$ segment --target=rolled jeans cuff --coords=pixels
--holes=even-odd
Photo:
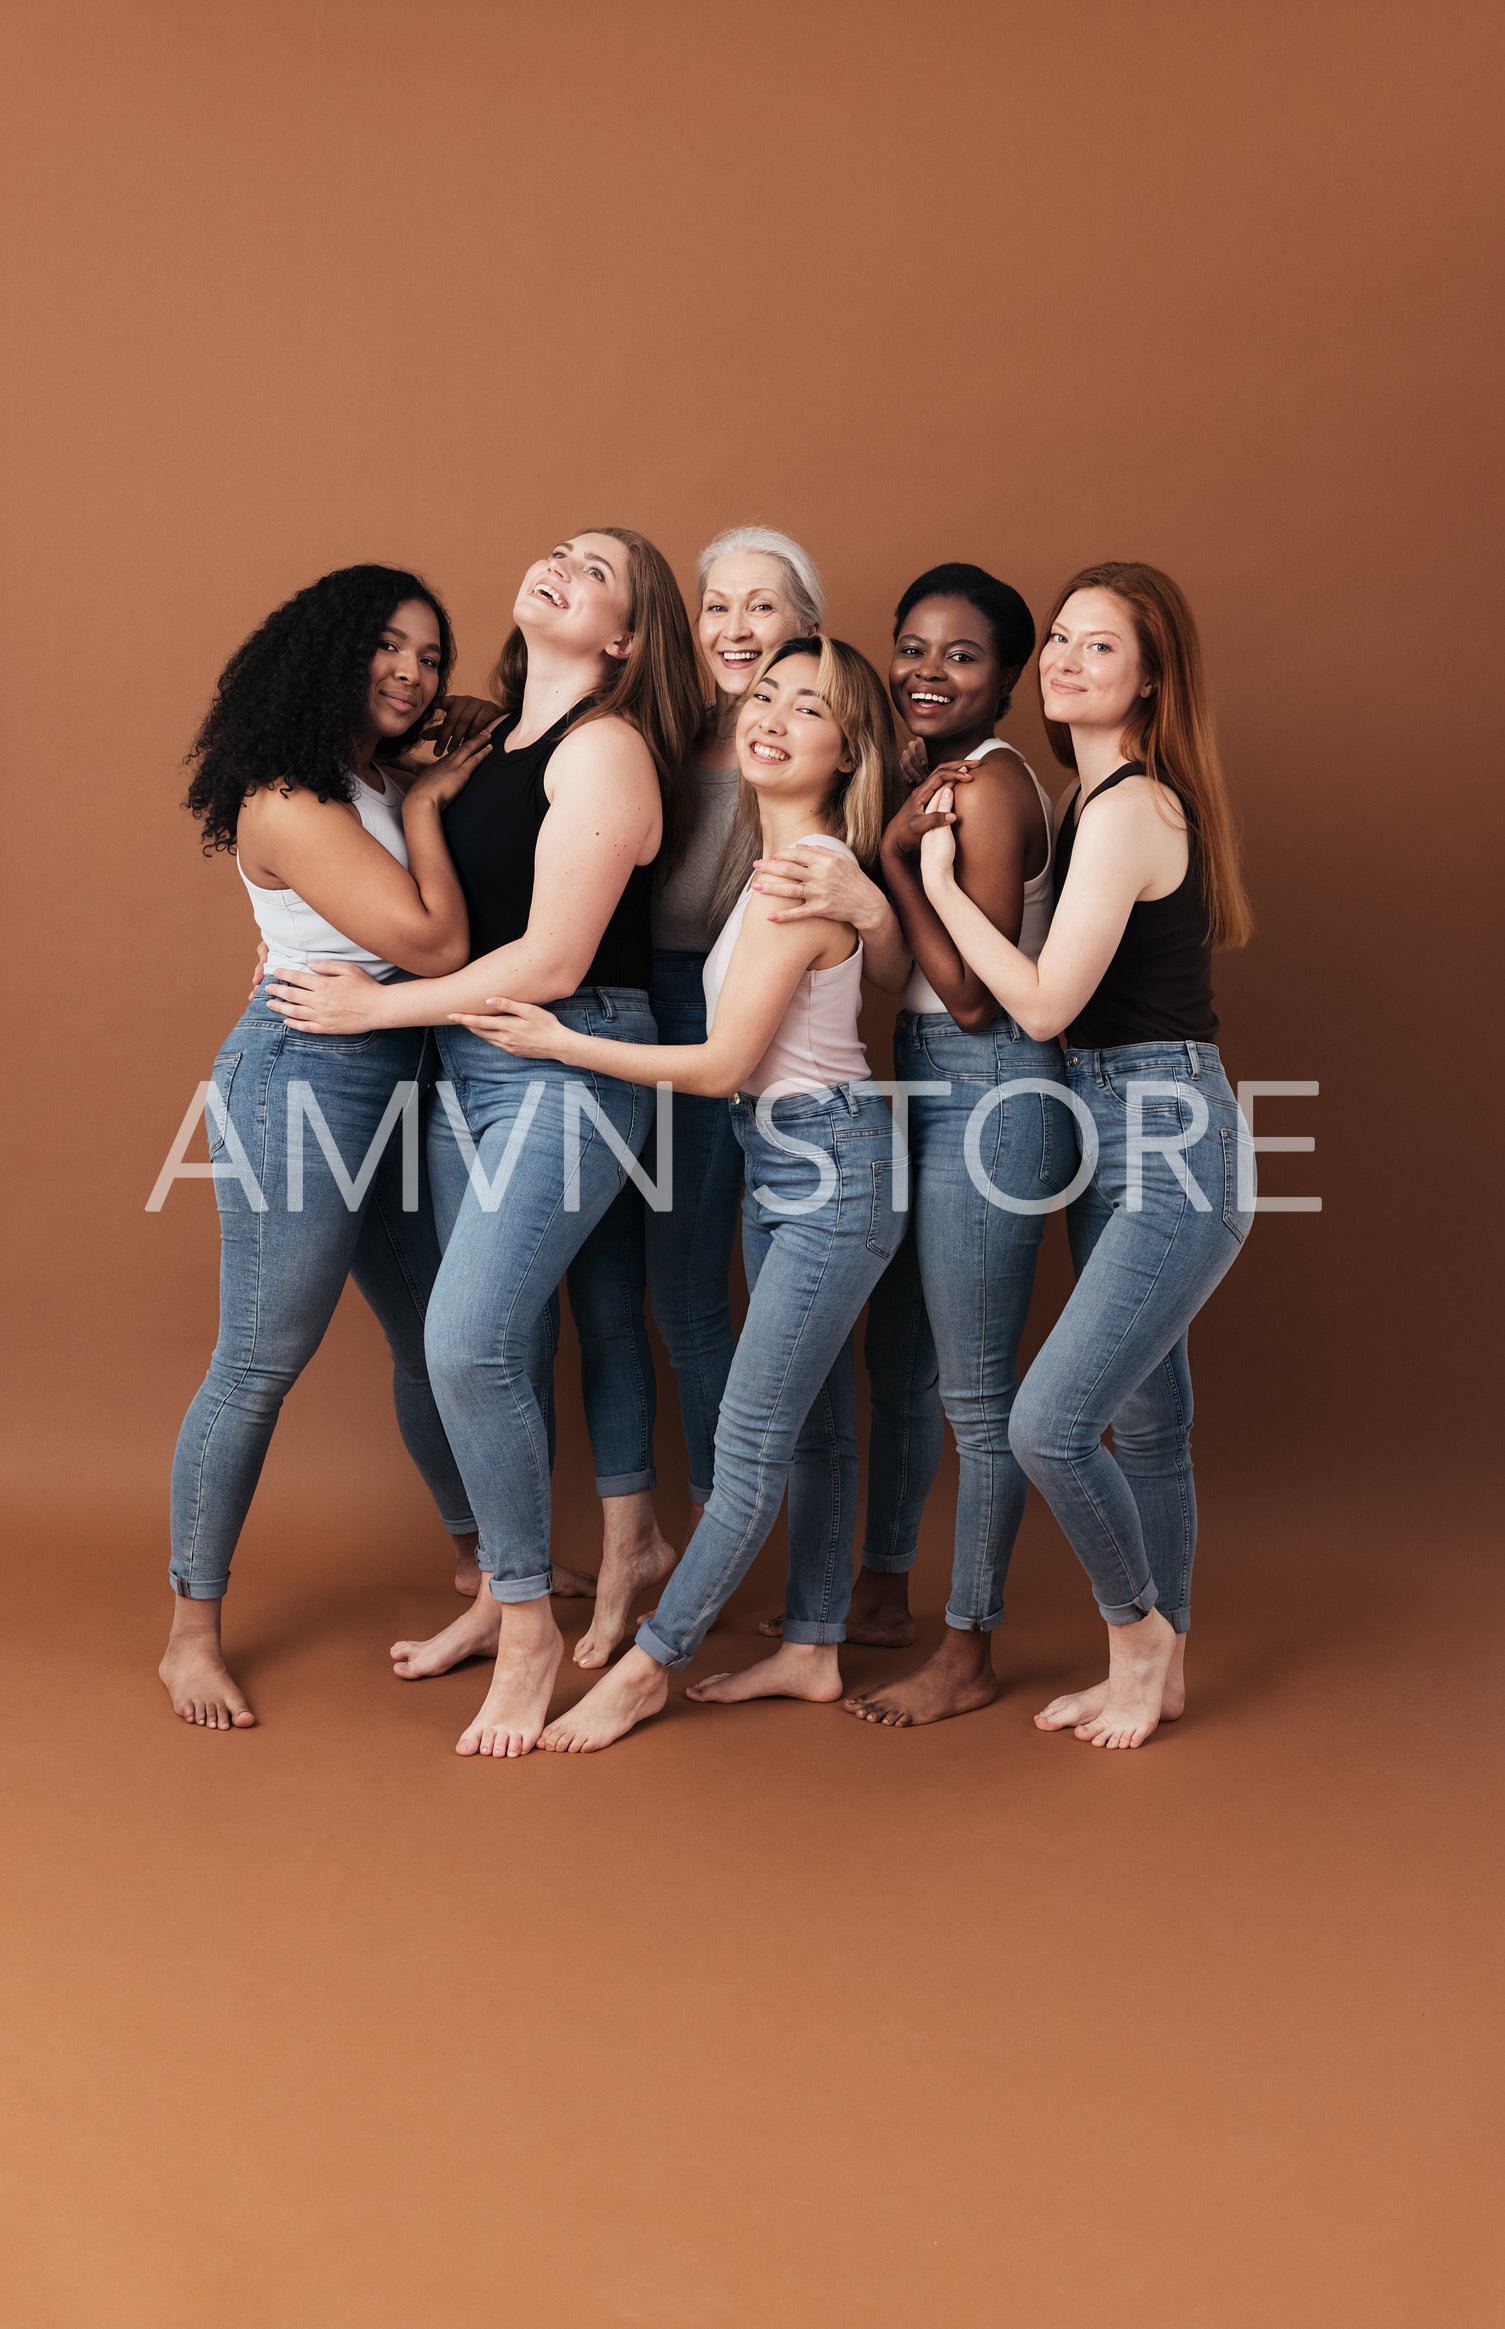
[[[887,1554],[873,1553],[864,1545],[861,1556],[861,1567],[876,1574],[907,1574],[915,1567],[918,1557],[918,1545],[903,1552]]]
[[[441,1515],[441,1525],[444,1531],[452,1537],[469,1534],[478,1534],[477,1524],[473,1516],[467,1512],[463,1517],[448,1517]]]
[[[657,1484],[656,1470],[651,1468],[635,1472],[610,1476],[596,1475],[595,1492],[598,1499],[634,1494],[654,1489]]]
[[[546,1571],[524,1578],[487,1574],[487,1582],[492,1598],[505,1604],[520,1603],[548,1597],[552,1587],[552,1571]]]
[[[957,1613],[948,1605],[944,1614],[945,1625],[954,1630],[973,1632],[991,1632],[1003,1623],[1004,1609],[1001,1602],[995,1611],[980,1617],[972,1613]]]
[[[693,1482],[688,1486],[687,1499],[689,1503],[703,1509],[710,1501],[712,1491],[710,1487],[703,1488]]]
[[[1109,1626],[1122,1626],[1137,1623],[1157,1606],[1158,1595],[1154,1582],[1150,1580],[1135,1599],[1123,1604],[1110,1605],[1098,1600],[1099,1613]]]
[[[807,1645],[836,1645],[846,1640],[845,1624],[791,1619],[786,1614],[781,1623],[781,1637],[786,1642]]]
[[[179,1598],[194,1600],[220,1600],[227,1592],[228,1578],[217,1580],[195,1580],[177,1576],[170,1569],[169,1580],[173,1593]]]
[[[1189,1632],[1190,1620],[1190,1606],[1183,1606],[1174,1611],[1162,1607],[1160,1613],[1164,1616],[1178,1635],[1183,1635]]]
[[[694,1650],[680,1655],[656,1632],[650,1623],[644,1620],[635,1637],[635,1646],[641,1649],[656,1662],[663,1666],[681,1670],[692,1662]]]

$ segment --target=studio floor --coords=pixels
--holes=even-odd
[[[247,1735],[192,1734],[172,1720],[152,1674],[168,1609],[154,1534],[103,1510],[93,1543],[21,1532],[7,1639],[13,1909],[6,1928],[5,2328],[466,2329],[928,2324],[1121,2329],[1465,2329],[1497,2318],[1498,2260],[1487,2253],[1498,1983],[1498,1692],[1485,1653],[1501,1590],[1486,1513],[1446,1519],[1403,1490],[1279,1497],[1220,1481],[1205,1544],[1189,1718],[1135,1755],[1109,1756],[1030,1727],[1032,1708],[1095,1664],[1095,1630],[1067,1553],[1032,1507],[1011,1588],[1004,1696],[985,1714],[907,1735],[872,1731],[831,1708],[686,1704],[604,1756],[476,1764],[451,1751],[482,1690],[479,1667],[419,1686],[390,1679],[385,1644],[449,1613],[442,1543],[394,1515],[358,1532],[275,1489],[237,1576],[233,1635],[262,1723]],[[754,1615],[777,1603],[778,1563],[766,1556],[709,1647],[731,1664],[752,1657]],[[947,1516],[938,1498],[919,1582],[923,1644],[938,1627]],[[1371,1581],[1411,1570],[1415,1592],[1375,1602]],[[852,1653],[853,1682],[892,1672],[891,1656]]]

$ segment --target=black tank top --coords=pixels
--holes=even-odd
[[[1116,951],[1097,988],[1066,1032],[1069,1044],[1090,1049],[1167,1040],[1212,1042],[1220,1025],[1213,1008],[1207,909],[1201,881],[1198,839],[1188,817],[1188,869],[1180,885],[1163,899],[1134,902]],[[1129,777],[1147,774],[1144,763],[1135,761],[1116,770],[1084,800],[1079,793],[1063,823],[1056,844],[1056,895],[1059,900],[1071,862],[1079,817],[1087,805]]]
[[[537,837],[549,807],[543,779],[554,750],[586,705],[576,704],[541,737],[521,748],[505,751],[505,741],[517,726],[518,715],[506,716],[493,732],[493,748],[442,816],[443,831],[468,907],[472,959],[520,939],[525,934],[532,904]],[[581,984],[647,989],[651,975],[650,898],[652,865],[634,867]]]

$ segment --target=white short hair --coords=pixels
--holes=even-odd
[[[711,565],[720,558],[745,553],[764,554],[777,559],[785,569],[795,612],[802,633],[820,632],[824,614],[824,591],[819,572],[807,551],[784,532],[751,525],[729,528],[717,536],[701,553],[697,562],[697,598],[703,598]]]

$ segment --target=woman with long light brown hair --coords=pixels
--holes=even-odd
[[[610,1744],[665,1704],[668,1667],[685,1667],[773,1527],[786,1491],[798,1506],[802,1466],[813,1472],[829,1506],[823,1527],[792,1525],[782,1644],[748,1670],[699,1682],[690,1695],[722,1703],[776,1694],[827,1703],[841,1697],[838,1657],[852,1585],[851,1556],[858,1490],[852,1326],[904,1233],[904,1214],[895,1208],[896,1126],[872,1085],[857,1025],[865,946],[854,925],[834,917],[784,921],[747,878],[760,841],[764,858],[804,845],[875,863],[897,774],[897,751],[884,687],[865,658],[839,640],[815,634],[784,641],[760,666],[736,722],[741,801],[725,871],[720,934],[705,963],[707,1033],[700,1043],[603,1045],[543,1011],[503,996],[463,1020],[473,1033],[520,1057],[726,1100],[746,1168],[742,1239],[750,1303],[719,1405],[710,1496],[687,1548],[630,1651],[541,1740],[552,1751],[591,1751]]]
[[[1042,704],[1055,755],[1078,779],[1058,810],[1056,911],[1037,963],[1011,944],[960,888],[954,876],[953,795],[943,782],[927,803],[936,820],[920,844],[924,888],[964,959],[1030,1037],[1066,1036],[1067,1088],[1083,1147],[1068,1218],[1077,1286],[1014,1399],[1009,1446],[1040,1489],[1086,1570],[1109,1634],[1107,1682],[1051,1701],[1035,1721],[1101,1747],[1133,1748],[1185,1708],[1184,1656],[1196,1531],[1187,1328],[1240,1250],[1253,1216],[1253,1157],[1219,1054],[1210,972],[1213,948],[1243,945],[1252,928],[1227,792],[1215,745],[1195,622],[1179,586],[1153,566],[1113,561],[1079,571],[1056,598],[1038,662]]]
[[[497,1655],[492,1688],[458,1751],[512,1757],[532,1748],[543,1722],[563,1644],[551,1612],[549,1429],[540,1394],[544,1321],[556,1288],[588,1232],[614,1199],[649,1128],[652,1096],[614,1071],[615,1055],[653,1040],[649,898],[660,843],[675,841],[676,786],[702,715],[692,638],[672,569],[653,545],[631,529],[599,527],[562,540],[524,574],[498,673],[503,708],[479,787],[446,810],[445,837],[467,907],[473,960],[454,975],[389,985],[320,962],[269,983],[266,999],[290,1027],[347,1037],[385,1026],[436,1027],[445,1079],[429,1130],[435,1201],[446,1248],[427,1314],[426,1349],[433,1390],[479,1529],[478,1561],[490,1588],[432,1642],[395,1645],[397,1672],[415,1680],[487,1651]],[[580,1083],[559,1066],[525,1069],[459,1024],[499,988],[553,1008],[569,1030],[599,1040],[582,1122]]]

